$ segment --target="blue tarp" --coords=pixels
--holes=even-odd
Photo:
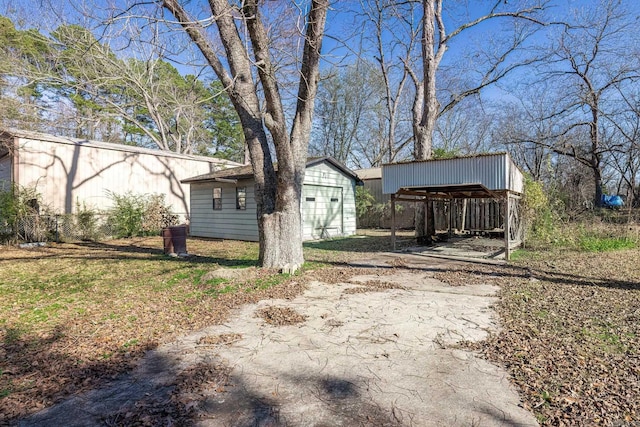
[[[620,196],[616,195],[607,195],[603,194],[602,197],[602,202],[603,206],[608,207],[620,207],[624,205],[623,199]]]

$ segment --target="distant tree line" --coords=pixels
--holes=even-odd
[[[244,154],[244,143],[239,119],[220,82],[216,80],[203,80],[194,75],[183,75],[169,62],[165,60],[152,48],[148,53],[138,48],[124,52],[138,57],[118,55],[108,44],[100,41],[87,29],[78,25],[61,25],[47,36],[35,30],[17,30],[9,18],[0,17],[0,124],[5,127],[46,131],[60,135],[122,143],[181,153],[208,155],[242,161]]]
[[[572,5],[546,1],[475,2],[472,10],[443,1],[398,2],[391,0],[362,0],[360,9],[352,13],[359,47],[352,61],[325,69],[319,89],[316,121],[311,140],[311,151],[333,156],[354,167],[373,167],[387,162],[492,151],[508,151],[525,172],[563,200],[568,209],[577,210],[599,206],[603,193],[625,195],[628,205],[640,206],[640,40],[637,36],[638,8],[633,9],[630,1],[600,0]]]

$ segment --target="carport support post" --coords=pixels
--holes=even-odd
[[[505,259],[508,260],[510,259],[510,202],[509,191],[505,195],[505,201],[503,211],[504,209],[504,233],[505,255]]]
[[[453,220],[454,216],[453,215],[454,201],[453,196],[452,198],[450,194],[449,199],[449,205],[448,232],[448,237],[451,237],[453,234]]]
[[[391,211],[391,238],[392,250],[395,251],[396,249],[396,237],[395,233],[396,227],[396,218],[395,199],[396,195],[395,194],[391,194],[390,202],[391,206],[390,205]]]

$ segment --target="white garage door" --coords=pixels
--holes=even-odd
[[[303,237],[305,240],[316,239],[321,239],[339,236],[343,235],[343,210],[342,187],[331,187],[312,185],[303,185],[302,209],[303,225]]]

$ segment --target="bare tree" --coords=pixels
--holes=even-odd
[[[324,155],[329,155],[346,164],[360,166],[365,162],[374,165],[378,156],[377,150],[370,150],[371,146],[379,146],[375,143],[379,129],[378,114],[384,97],[379,73],[371,64],[363,60],[357,60],[355,64],[349,65],[342,69],[332,68],[321,79],[319,89],[311,147],[311,152]]]
[[[494,145],[492,139],[495,122],[495,113],[490,109],[485,108],[479,97],[468,97],[458,108],[450,110],[440,116],[436,123],[433,141],[433,149],[434,157],[441,157],[445,155],[465,155],[477,153],[489,150]]]
[[[208,21],[215,24],[216,37],[209,33],[201,21],[191,16],[179,0],[165,0],[160,3],[176,20],[199,50],[224,86],[240,118],[251,159],[255,181],[261,264],[266,267],[275,267],[291,272],[297,270],[303,263],[300,199],[319,73],[320,52],[329,0],[312,0],[306,14],[296,107],[289,130],[282,98],[269,32],[261,8],[265,5],[255,0],[247,0],[237,4],[224,0],[210,0]],[[278,162],[277,174],[270,154],[267,130],[272,138]],[[218,49],[216,38],[224,48]],[[242,38],[245,33],[249,39]]]
[[[433,142],[436,123],[439,117],[458,106],[464,99],[478,94],[485,88],[498,82],[516,70],[534,63],[537,58],[525,52],[526,42],[542,22],[536,16],[543,11],[545,2],[535,2],[529,6],[526,2],[509,3],[496,0],[486,12],[475,17],[469,16],[464,19],[450,19],[454,24],[450,31],[445,24],[445,12],[442,0],[423,0],[420,2],[422,15],[420,19],[420,61],[405,61],[405,67],[414,84],[415,90],[412,112],[414,144],[414,158],[418,160],[431,159],[433,152]],[[466,79],[459,77],[455,81],[451,79],[446,89],[439,85],[445,53],[460,35],[469,33],[488,21],[504,20],[511,30],[509,38],[496,39],[496,44],[489,43],[490,39],[486,38],[488,46],[475,52],[473,57],[467,57],[467,68],[473,69],[473,75]],[[435,232],[433,221],[425,223],[424,212],[421,205],[416,210],[416,236],[430,236]],[[464,72],[460,66],[457,70],[458,75]],[[480,58],[479,62],[471,58]]]
[[[545,86],[538,86],[543,90],[553,83],[556,100],[553,104],[544,105],[535,121],[544,122],[553,131],[542,138],[535,138],[535,143],[560,155],[569,157],[582,164],[591,171],[593,194],[592,200],[595,207],[602,204],[605,158],[612,150],[602,139],[606,126],[603,119],[616,103],[615,99],[621,87],[628,87],[639,80],[640,56],[627,54],[629,50],[638,49],[634,18],[629,17],[622,3],[617,0],[603,0],[592,7],[575,10],[574,22],[568,21],[555,36],[547,61],[538,68],[538,76]]]
[[[384,133],[380,137],[376,152],[378,153],[371,161],[371,165],[378,165],[383,162],[393,162],[413,140],[411,132],[405,132],[403,128],[403,118],[404,108],[409,96],[407,85],[409,78],[407,68],[403,65],[409,62],[418,43],[419,32],[416,26],[415,10],[416,6],[414,2],[397,2],[393,0],[361,0],[362,15],[364,16],[364,27],[367,33],[366,41],[380,70],[384,92],[383,102],[385,114],[382,118],[384,122]]]
[[[478,94],[483,89],[499,81],[515,70],[531,64],[537,59],[528,55],[512,60],[518,54],[522,55],[525,42],[536,30],[526,23],[542,24],[535,15],[543,10],[544,3],[536,3],[530,6],[520,6],[521,1],[512,6],[502,1],[496,1],[487,13],[459,24],[449,32],[445,25],[442,0],[422,0],[421,39],[421,70],[406,62],[406,66],[416,88],[413,106],[414,154],[416,159],[429,159],[432,155],[432,142],[437,120],[441,115],[454,108],[463,100],[470,96]],[[438,75],[445,53],[456,38],[490,20],[494,21],[499,19],[507,19],[513,31],[509,39],[506,39],[492,51],[485,51],[476,54],[486,59],[481,63],[473,63],[477,77],[449,90],[449,99],[442,100],[442,90],[438,88]]]
[[[603,141],[609,152],[608,163],[618,174],[617,194],[622,194],[626,190],[628,208],[640,206],[640,90],[636,87],[635,90],[620,90],[615,104],[621,106],[612,114],[607,114],[604,119],[611,124],[609,132],[603,134]]]

